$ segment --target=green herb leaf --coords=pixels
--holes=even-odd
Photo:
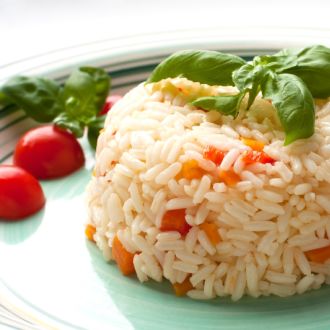
[[[234,55],[226,54],[214,51],[188,50],[184,50],[175,53],[166,59],[157,66],[147,81],[147,83],[156,82],[166,78],[171,78],[181,76],[190,80],[211,85],[233,85],[232,75],[233,71],[246,63],[243,59]]]
[[[260,65],[256,66],[250,63],[248,63],[233,72],[233,79],[236,86],[242,92],[248,92],[249,94],[247,109],[249,109],[253,103],[260,90],[260,87],[267,74],[270,70]]]
[[[297,76],[290,74],[275,74],[269,75],[262,87],[263,98],[271,99],[273,104],[277,110],[280,120],[286,134],[284,145],[288,145],[298,139],[308,138],[314,134],[314,126],[315,118],[313,97],[303,81]]]
[[[88,138],[91,144],[95,147],[100,128],[104,123],[104,117],[96,117],[105,102],[107,96],[111,85],[111,80],[107,73],[103,69],[91,67],[82,67],[72,72],[62,88],[54,81],[46,78],[30,77],[14,77],[7,82],[0,91],[0,107],[4,107],[8,105],[19,106],[31,117],[39,122],[48,122],[52,121],[58,126],[70,131],[77,137],[83,136],[85,127],[89,126]]]
[[[60,127],[68,130],[74,134],[77,138],[82,137],[84,132],[84,126],[80,121],[76,119],[71,117],[69,114],[64,112],[54,119],[54,124]]]
[[[325,98],[330,96],[330,48],[318,45],[298,50],[290,50],[286,49],[277,54],[282,55],[296,55],[297,59],[297,63],[295,66],[288,68],[285,67],[278,71],[296,75],[302,79],[314,97],[319,98]]]
[[[105,102],[107,96],[108,96],[111,85],[111,79],[109,75],[108,75],[106,71],[100,68],[90,67],[80,67],[79,70],[88,74],[92,77],[95,85],[95,93],[96,91],[95,99],[94,101],[98,109],[102,108]]]
[[[251,89],[253,84],[254,76],[254,65],[251,63],[247,63],[239,68],[233,72],[233,81],[236,87],[241,91],[243,91],[247,89]]]
[[[102,69],[87,67],[83,67],[74,71],[65,83],[62,98],[64,101],[66,111],[56,118],[55,123],[61,127],[65,128],[73,132],[78,137],[82,136],[84,131],[84,127],[88,125],[88,139],[94,148],[96,147],[96,143],[97,137],[101,128],[96,128],[105,122],[103,117],[96,117],[106,98],[109,92],[110,84],[110,79],[106,72]]]
[[[268,55],[256,56],[253,60],[254,67],[255,66],[261,66],[268,69],[272,70],[276,72],[279,70],[283,71],[284,70],[291,68],[297,65],[297,56],[294,54],[290,54],[284,55],[276,54],[274,55]]]
[[[58,114],[64,110],[63,104],[60,100],[61,87],[54,81],[46,78],[17,76],[12,78],[3,86],[2,91],[5,95],[8,98],[24,110],[28,116],[39,122],[48,122],[53,120]]]
[[[0,109],[1,109],[11,104],[12,104],[12,102],[0,89]]]
[[[195,100],[191,104],[202,109],[211,111],[212,110],[217,111],[223,114],[228,115],[232,115],[235,119],[237,116],[239,111],[239,107],[243,98],[246,93],[240,93],[236,95],[226,95],[207,97],[202,97]]]
[[[97,114],[99,110],[95,102],[97,96],[95,83],[93,78],[90,74],[77,70],[73,71],[73,72],[65,83],[62,96],[62,100],[64,101],[65,109],[68,115],[68,117],[76,120],[82,123],[87,124],[88,121]]]
[[[104,127],[104,123],[106,116],[107,115],[102,115],[104,116],[98,116],[92,119],[88,125],[88,140],[91,146],[95,149],[96,149],[97,140],[101,129]]]

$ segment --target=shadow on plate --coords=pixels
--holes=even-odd
[[[103,258],[101,253],[93,243],[86,242],[88,252],[90,253],[92,265],[96,273],[101,280],[107,292],[120,311],[132,325],[134,329],[185,329],[265,329],[299,329],[317,325],[319,329],[329,329],[329,320],[328,315],[330,303],[330,286],[303,294],[285,298],[281,298],[273,296],[256,298],[246,297],[237,302],[232,302],[230,298],[220,298],[204,301],[198,301],[183,297],[176,297],[168,281],[157,283],[151,280],[142,284],[134,277],[123,277],[114,263],[107,263]]]
[[[38,212],[38,213],[27,218],[26,219],[12,222],[2,221],[0,219],[0,240],[10,245],[20,244],[36,232],[38,228],[41,224],[45,213],[45,208],[44,208]]]
[[[62,178],[50,180],[45,180],[41,182],[45,194],[48,200],[57,200],[61,199],[65,200],[69,200],[82,194],[85,190],[86,186],[90,179],[91,175],[90,169],[83,168],[69,175]]]

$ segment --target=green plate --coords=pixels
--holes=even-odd
[[[84,233],[84,224],[86,220],[86,211],[84,207],[84,189],[90,178],[93,162],[93,153],[82,140],[87,159],[85,168],[63,179],[41,182],[48,200],[45,209],[36,215],[21,222],[12,223],[0,222],[0,304],[29,320],[30,324],[41,325],[41,329],[91,329],[95,330],[110,329],[253,329],[330,329],[330,286],[314,291],[288,298],[269,297],[255,298],[246,297],[235,303],[228,298],[220,298],[208,301],[196,301],[185,297],[180,299],[174,295],[168,282],[140,284],[136,278],[122,276],[114,264],[106,262],[94,244],[86,240]],[[104,65],[113,76],[115,91],[124,91],[145,77],[156,62],[167,53],[159,52],[157,56],[149,56],[148,61],[141,58],[137,61],[133,61],[135,55],[118,57],[116,61]],[[9,152],[1,157],[8,162],[15,139],[23,129],[25,119],[11,113],[3,113],[2,118],[0,110],[0,143]],[[56,73],[59,80],[64,77],[63,70]],[[230,51],[240,54],[239,50],[234,47]]]
[[[48,324],[60,324],[60,328],[91,329],[193,329],[330,329],[330,287],[325,287],[320,290],[289,298],[267,297],[257,298],[244,298],[234,304],[228,297],[209,301],[195,301],[188,298],[177,298],[166,280],[160,284],[151,281],[146,284],[140,284],[136,278],[122,276],[114,264],[105,262],[100,252],[93,243],[86,240],[84,234],[84,221],[86,217],[83,200],[83,191],[90,177],[91,161],[86,168],[66,178],[42,183],[48,200],[45,210],[23,222],[11,223],[0,223],[1,280],[10,291],[40,314],[47,316]]]

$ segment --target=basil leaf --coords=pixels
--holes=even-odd
[[[298,139],[308,138],[314,134],[314,126],[315,118],[313,97],[303,81],[297,76],[290,74],[275,74],[269,75],[269,76],[262,86],[262,93],[264,98],[271,99],[273,104],[277,110],[280,120],[286,134],[284,145],[288,145]]]
[[[296,56],[300,53],[302,49],[300,48],[284,48],[282,49],[278,52],[275,54],[273,55],[276,56]]]
[[[253,103],[260,90],[260,86],[268,73],[269,69],[260,65],[255,66],[250,63],[248,63],[233,72],[233,78],[234,82],[241,92],[249,92],[249,96],[248,100],[247,109],[249,109]]]
[[[84,130],[84,125],[78,120],[72,117],[67,113],[64,112],[57,116],[54,120],[54,124],[62,128],[66,129],[70,131],[78,138],[83,136]]]
[[[0,109],[4,108],[9,105],[13,103],[12,102],[0,89]]]
[[[254,65],[257,66],[259,65],[263,67],[274,71],[277,72],[278,70],[282,71],[293,67],[297,65],[297,56],[294,54],[288,54],[284,55],[278,54],[274,54],[276,55],[268,55],[256,56],[253,61]]]
[[[319,98],[325,98],[330,96],[330,49],[326,47],[318,45],[302,49],[303,50],[284,50],[279,53],[288,55],[292,54],[296,54],[297,58],[297,65],[293,67],[289,68],[285,68],[279,71],[296,75],[303,80],[314,97]]]
[[[254,74],[253,71],[255,67],[252,63],[247,63],[239,68],[233,72],[233,81],[236,87],[241,91],[252,88],[253,78]]]
[[[104,126],[104,122],[106,117],[106,115],[102,115],[104,116],[98,116],[92,119],[88,125],[88,133],[87,137],[90,144],[94,149],[96,149],[97,141],[100,131]]]
[[[102,69],[90,67],[82,67],[74,71],[65,83],[62,98],[65,103],[65,112],[56,118],[55,123],[61,127],[65,128],[73,132],[77,137],[81,137],[83,135],[85,126],[89,126],[88,133],[88,139],[95,149],[96,144],[96,140],[100,129],[96,130],[96,126],[100,123],[104,124],[104,118],[96,119],[96,116],[103,105],[110,89],[110,78],[106,72]]]
[[[97,96],[96,92],[96,88],[93,77],[89,74],[78,70],[73,71],[73,72],[65,83],[63,91],[62,97],[68,117],[79,121],[86,124],[93,117],[97,114],[99,110],[95,102]]]
[[[108,75],[106,71],[100,68],[90,67],[80,67],[79,70],[88,74],[91,76],[94,82],[95,86],[95,93],[96,91],[95,99],[94,101],[98,109],[102,108],[105,102],[107,96],[108,96],[111,85],[111,79],[109,75]]]
[[[63,104],[60,100],[61,87],[54,81],[46,78],[17,76],[12,78],[3,86],[2,91],[8,99],[9,99],[14,103],[24,110],[28,116],[39,122],[48,122],[53,120],[58,114],[64,110]]]
[[[190,104],[203,109],[211,111],[212,110],[217,111],[223,114],[228,115],[232,115],[235,119],[239,112],[239,107],[243,98],[246,93],[240,93],[236,95],[223,95],[207,97],[202,97],[195,100]]]
[[[147,81],[147,83],[156,82],[166,78],[172,78],[180,76],[188,79],[194,81],[211,85],[233,85],[232,72],[246,63],[243,59],[234,55],[226,54],[214,51],[188,50],[184,50],[175,53],[166,59],[157,66]]]

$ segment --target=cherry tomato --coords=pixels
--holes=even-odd
[[[40,210],[45,205],[45,197],[39,182],[29,173],[22,168],[11,165],[0,165],[0,218],[10,220],[20,219],[33,214]]]
[[[23,168],[39,179],[48,179],[60,177],[67,175],[73,172],[83,166],[85,160],[83,150],[73,134],[55,126],[51,125],[47,125],[32,129],[23,135],[16,145],[14,156],[14,164]]]
[[[119,95],[110,95],[112,96],[108,96],[104,105],[102,109],[99,114],[99,115],[103,115],[110,111],[113,105],[123,97]]]

